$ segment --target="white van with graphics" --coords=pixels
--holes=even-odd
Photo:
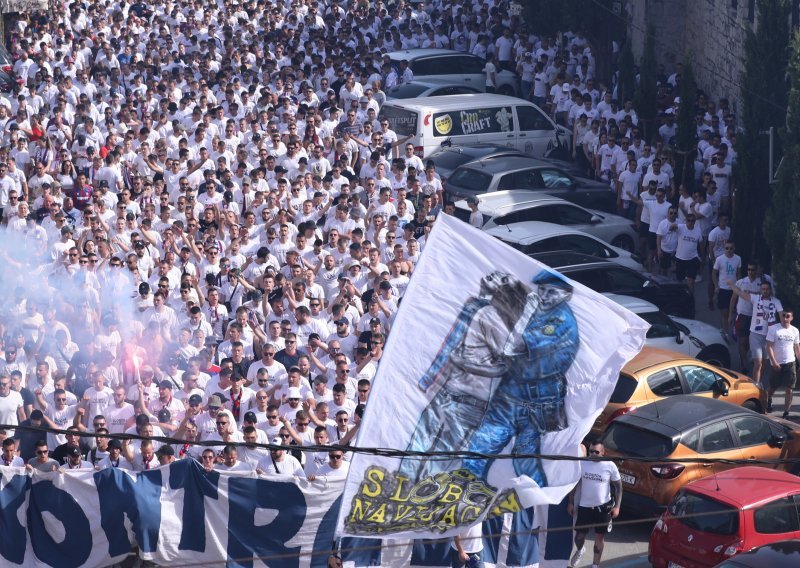
[[[454,144],[465,145],[487,143],[510,146],[539,158],[549,149],[561,145],[571,146],[571,133],[566,129],[557,125],[538,107],[532,103],[518,98],[493,94],[465,94],[400,100],[387,100],[382,107],[380,116],[387,119],[399,138],[411,137],[408,141],[414,144],[416,155],[426,157],[448,141]]]

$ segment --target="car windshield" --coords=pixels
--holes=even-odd
[[[430,87],[420,84],[409,83],[390,89],[387,95],[390,98],[405,99],[417,97]]]
[[[626,455],[653,458],[663,458],[671,455],[675,445],[672,439],[654,432],[641,428],[637,428],[625,423],[616,421],[611,424],[603,437],[603,442],[606,448]]]
[[[460,168],[454,172],[448,181],[448,187],[457,188],[461,191],[466,191],[476,193],[485,193],[488,189],[492,178],[490,174],[469,168]]]
[[[670,514],[678,518],[681,523],[694,530],[720,535],[733,535],[738,533],[739,525],[739,513],[738,509],[705,496],[686,491],[678,494],[673,500],[669,507]]]
[[[654,311],[650,312],[642,312],[636,314],[652,326],[647,330],[647,338],[675,337],[677,334],[675,324],[667,315],[660,311]]]

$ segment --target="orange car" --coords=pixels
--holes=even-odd
[[[712,460],[783,460],[800,456],[800,427],[795,423],[786,420],[764,416],[747,409],[707,397],[680,395],[667,398],[640,407],[613,421],[600,439],[606,448],[606,456],[612,458],[629,458],[616,460],[622,480],[623,492],[623,507],[640,515],[662,512],[678,490],[688,483],[741,465],[716,462]],[[797,463],[779,462],[775,464],[753,464],[797,473]]]
[[[762,413],[766,407],[767,393],[747,376],[700,361],[672,351],[646,347],[641,352],[623,367],[609,402],[596,420],[591,431],[592,437],[598,438],[614,419],[640,406],[671,396],[686,394],[716,398]]]

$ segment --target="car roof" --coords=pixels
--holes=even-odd
[[[739,415],[758,415],[753,411],[725,402],[716,399],[691,395],[675,395],[663,399],[659,401],[638,407],[635,411],[618,417],[614,423],[624,424],[629,423],[634,426],[655,431],[669,435],[669,432],[680,433],[689,431],[700,425],[714,422],[718,420]]]
[[[541,253],[536,253],[529,256],[534,259],[550,267],[558,270],[567,269],[574,267],[583,267],[597,265],[594,267],[605,267],[613,264],[618,267],[619,265],[608,260],[582,253],[567,250],[565,251],[552,251]]]
[[[397,88],[407,85],[419,85],[429,87],[449,86],[466,87],[470,87],[470,85],[466,85],[462,82],[451,79],[433,76],[429,78],[419,79],[415,79],[410,82],[392,88],[389,92]]]
[[[609,293],[604,293],[604,295],[623,307],[636,314],[656,312],[661,310],[654,304],[646,300],[632,296]]]
[[[598,240],[584,232],[561,225],[540,221],[524,221],[491,228],[487,230],[488,233],[505,241],[523,244],[537,242],[542,239],[554,236],[571,235],[581,235]]]
[[[540,191],[520,190],[513,191],[505,190],[483,194],[476,196],[479,202],[479,210],[483,213],[494,216],[500,215],[511,209],[517,210],[547,204],[565,204],[574,205],[560,198],[544,194]],[[462,208],[466,207],[466,200],[461,200],[455,204],[458,207],[460,203]]]
[[[470,94],[455,94],[444,97],[438,96],[407,99],[397,99],[387,100],[384,106],[412,109],[418,109],[422,108],[432,112],[462,110],[470,106],[509,105],[530,105],[525,100],[510,96],[494,94],[478,93]]]
[[[515,171],[536,168],[547,167],[557,169],[561,169],[551,163],[526,156],[499,156],[497,157],[490,157],[475,163],[470,163],[460,166],[459,169],[467,169],[484,170],[492,174],[501,173],[511,173]],[[454,97],[471,96],[473,95],[452,95]],[[419,101],[424,99],[414,99]]]
[[[694,361],[694,359],[674,351],[645,346],[642,350],[627,363],[623,367],[623,372],[631,373],[635,373],[653,366],[672,361]]]
[[[787,472],[758,466],[743,466],[720,472],[715,475],[702,478],[687,485],[685,489],[711,497],[715,500],[733,505],[741,509],[753,508],[769,502],[783,495],[800,492],[800,479],[796,476]]]
[[[401,60],[405,59],[411,61],[418,58],[434,56],[449,55],[456,55],[461,56],[469,54],[454,50],[439,48],[414,48],[416,49],[411,49],[388,52],[386,55],[393,60]]]

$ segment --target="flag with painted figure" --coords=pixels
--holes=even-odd
[[[352,459],[337,527],[338,534],[377,538],[433,538],[458,534],[471,524],[496,515],[560,503],[578,480],[580,468],[577,461],[540,460],[530,454],[577,456],[579,444],[609,399],[621,369],[644,345],[648,324],[610,300],[562,276],[507,245],[447,215],[440,215],[430,234],[390,334],[356,443],[361,447],[391,448],[426,453],[425,457],[388,457],[357,454]],[[435,452],[461,452],[467,455],[437,457]],[[520,454],[511,460],[490,456]]]

